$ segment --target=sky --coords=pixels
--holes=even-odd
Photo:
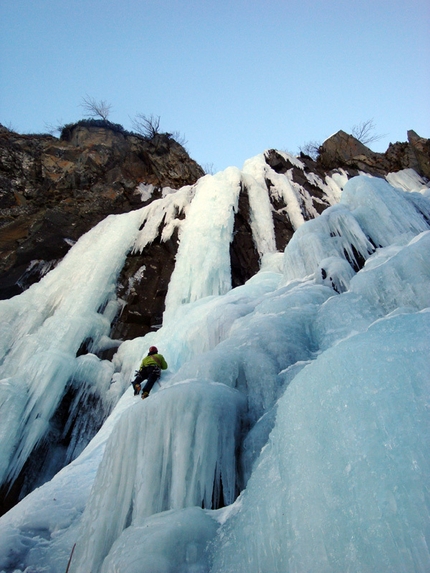
[[[376,151],[385,151],[390,142],[406,141],[408,128],[430,138],[430,3],[426,0],[216,0],[0,0],[0,123],[20,133],[39,133],[86,117],[82,102],[86,96],[111,104],[110,120],[130,129],[137,114],[160,117],[160,131],[179,132],[191,156],[208,171],[215,172],[232,165],[241,168],[245,160],[271,148],[297,153],[309,141],[321,142],[340,129],[351,133],[353,127],[372,118],[375,126],[374,134],[383,136],[369,147]]]

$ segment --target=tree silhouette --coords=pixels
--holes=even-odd
[[[86,95],[86,97],[83,97],[80,106],[86,110],[85,116],[95,118],[100,118],[105,121],[107,121],[113,106],[103,99],[98,101],[94,98],[90,96]]]

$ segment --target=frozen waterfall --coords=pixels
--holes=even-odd
[[[45,373],[57,401],[70,379],[95,387],[115,408],[85,450],[50,481],[31,493],[0,519],[0,572],[64,573],[75,543],[70,572],[81,573],[287,573],[311,571],[321,573],[428,572],[430,568],[430,463],[428,458],[430,381],[430,201],[427,187],[414,187],[410,173],[397,175],[390,183],[363,175],[346,182],[339,202],[313,221],[294,219],[297,230],[283,254],[275,253],[264,200],[259,213],[257,165],[249,163],[243,173],[233,169],[167,196],[149,207],[159,221],[170,208],[170,229],[179,226],[181,240],[175,272],[169,289],[167,322],[159,331],[121,344],[111,363],[93,356],[75,357],[83,338],[92,338],[94,349],[111,344],[107,324],[116,304],[113,283],[127,251],[148,241],[153,228],[138,228],[149,217],[149,209],[107,219],[73,247],[63,263],[36,285],[3,306],[15,322],[5,328],[4,378],[1,382],[1,437],[13,435],[14,443],[2,445],[2,458],[12,460],[12,471],[19,471],[20,450],[32,447],[33,431],[48,420],[52,405],[34,372]],[[228,283],[228,250],[239,189],[245,181],[255,196],[254,236],[263,263],[260,272],[235,290]],[[170,365],[146,401],[134,397],[128,381],[150,344],[156,344]],[[20,406],[12,359],[20,340],[27,341],[34,379],[18,378],[30,397]],[[93,267],[94,283],[80,284],[76,260]],[[278,192],[294,198],[294,189],[271,173]],[[60,313],[77,308],[71,322]],[[175,218],[181,209],[188,212],[184,223]],[[19,300],[22,304],[19,319],[15,318]],[[201,239],[193,244],[193,229]]]

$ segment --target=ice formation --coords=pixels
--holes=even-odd
[[[296,208],[297,193],[287,176],[259,171],[260,157],[240,171],[232,168],[214,177],[206,176],[198,185],[169,194],[140,211],[108,219],[73,247],[60,266],[48,273],[40,283],[4,305],[12,327],[5,326],[0,436],[13,435],[15,443],[2,445],[2,459],[9,458],[14,473],[32,443],[34,429],[44,425],[70,379],[97,391],[116,407],[82,454],[0,519],[0,572],[64,573],[73,547],[70,572],[232,573],[241,572],[426,572],[430,569],[429,500],[430,296],[430,206],[427,187],[409,173],[399,173],[390,183],[363,175],[346,182],[342,173],[323,183],[333,196],[333,205],[314,221],[303,222]],[[92,355],[75,357],[81,341],[91,338],[94,352],[108,342],[107,313],[115,312],[114,282],[128,249],[146,244],[164,219],[166,234],[178,226],[181,240],[175,272],[170,285],[165,325],[155,333],[121,344],[111,364]],[[246,185],[255,196],[253,231],[262,261],[261,271],[241,287],[231,289],[228,279],[228,248],[240,185]],[[289,193],[296,232],[283,255],[277,254],[258,177],[272,176],[272,193]],[[144,403],[134,397],[128,382],[149,344],[156,344],[169,361],[169,369]],[[32,365],[27,378],[12,367],[26,347]],[[94,268],[92,280],[81,284],[77,260]],[[19,401],[17,383],[28,392],[28,399]],[[54,388],[52,401],[46,402],[48,385]],[[185,221],[176,217],[180,211],[188,212]],[[193,244],[193,229],[202,239]],[[70,321],[61,312],[75,311]]]
[[[150,400],[135,402],[128,415],[121,418],[108,445],[92,491],[99,492],[90,498],[83,521],[82,535],[77,544],[76,560],[81,563],[80,571],[97,571],[112,545],[126,527],[133,528],[145,518],[168,510],[195,507],[211,508],[223,504],[232,504],[238,494],[235,455],[246,398],[241,393],[224,385],[201,380],[183,382],[162,390]],[[114,520],[106,520],[106,514],[112,506],[116,508]],[[128,445],[124,456],[124,444]]]
[[[429,386],[430,316],[429,311],[405,314],[377,321],[365,332],[345,339],[326,351],[296,376],[279,402],[275,426],[238,504],[237,513],[221,527],[215,545],[212,572],[248,572],[315,571],[321,572],[427,571],[430,561],[428,541],[425,537],[429,520],[428,484],[430,464],[427,452],[429,434],[428,411]]]
[[[49,421],[64,395],[68,384],[77,385],[78,393],[71,416],[75,415],[82,393],[87,395],[95,391],[106,397],[113,372],[112,365],[93,356],[77,356],[80,347],[87,340],[93,352],[110,346],[109,332],[111,321],[117,310],[115,295],[116,280],[128,251],[133,243],[140,221],[140,213],[119,217],[109,217],[82,238],[71,250],[69,255],[58,266],[20,296],[0,302],[1,329],[0,402],[0,482],[14,481],[34,447],[43,439],[49,427]]]

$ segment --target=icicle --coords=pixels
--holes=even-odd
[[[232,237],[235,213],[237,208],[241,179],[239,170],[231,167],[214,176],[207,176],[200,179],[196,186],[196,194],[189,208],[186,219],[182,227],[176,265],[172,275],[166,300],[166,310],[163,318],[165,322],[171,319],[176,309],[183,304],[208,296],[226,293],[231,287],[230,257],[229,248]]]
[[[304,278],[315,273],[322,260],[331,257],[341,258],[348,261],[353,269],[357,271],[363,266],[364,262],[374,250],[374,248],[347,207],[339,204],[325,211],[319,218],[306,222],[308,223],[298,229],[285,250],[284,259],[284,276],[286,282],[299,278]]]
[[[117,277],[137,232],[141,214],[135,212],[118,216],[110,216],[81,238],[57,267],[22,294],[6,301],[0,301],[0,314],[5,337],[2,342],[3,352],[3,361],[0,367],[0,378],[4,380],[0,385],[0,452],[0,481],[14,481],[34,448],[43,437],[74,373],[79,349],[85,340],[92,340],[95,347],[109,333],[111,306],[105,308],[106,316],[97,312],[112,298]]]
[[[360,176],[352,179],[346,184],[342,196],[341,203],[347,206],[365,233],[373,242],[375,246],[386,246],[397,241],[407,241],[417,234],[428,229],[429,225],[409,200],[409,194],[394,188],[384,180],[365,176]]]
[[[134,406],[122,417],[110,439],[93,488],[93,493],[85,513],[81,537],[77,544],[75,562],[70,571],[96,573],[113,543],[119,536],[124,528],[140,519],[166,510],[197,506],[210,508],[232,503],[237,493],[235,452],[241,418],[245,404],[240,393],[221,384],[195,381],[188,381],[171,387]],[[111,516],[111,507],[116,507],[115,520]]]

